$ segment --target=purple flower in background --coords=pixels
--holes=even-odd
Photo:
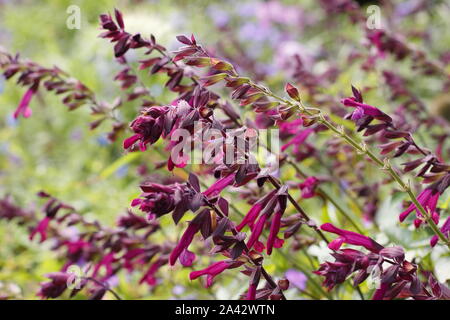
[[[115,257],[113,252],[111,252],[107,254],[95,265],[92,276],[96,277],[102,267],[106,270],[106,272],[103,278],[104,280],[109,278],[114,272],[113,263],[117,261]]]
[[[222,28],[226,27],[229,22],[230,19],[228,13],[222,9],[217,5],[212,5],[208,6],[207,11],[207,12],[209,16],[210,16],[214,23],[218,28]]]
[[[262,25],[258,23],[251,22],[247,22],[240,28],[239,32],[239,36],[243,41],[247,41],[251,40],[254,44],[258,44],[267,40],[271,40],[274,35],[271,29],[266,26]]]
[[[303,123],[303,119],[301,118],[299,118],[292,121],[284,121],[279,123],[280,136],[285,134],[287,135],[289,134],[293,134],[297,133],[297,132],[302,125]]]
[[[299,131],[289,142],[285,144],[281,147],[281,151],[286,151],[292,144],[294,147],[294,153],[298,153],[301,144],[303,144],[308,137],[308,136],[314,132],[313,129],[304,129],[306,130]]]
[[[29,107],[32,97],[36,94],[39,84],[40,83],[36,82],[27,90],[14,113],[14,118],[17,119],[21,113],[26,119],[32,115],[32,111]]]
[[[305,181],[299,184],[299,186],[302,191],[302,197],[305,199],[313,197],[316,195],[315,190],[319,183],[319,181],[316,177],[312,176],[313,177],[308,177]]]
[[[256,15],[260,22],[268,26],[273,23],[278,23],[278,24],[295,26],[298,28],[303,26],[301,24],[305,19],[303,12],[296,6],[288,6],[284,5],[278,1],[272,1],[265,2],[259,3],[256,9]]]
[[[314,65],[314,58],[309,49],[296,41],[290,40],[286,40],[284,41],[279,41],[277,44],[277,50],[275,53],[274,61],[274,65],[277,70],[284,70],[289,77],[295,77],[298,67],[298,63],[300,62],[302,68],[306,71],[310,71],[312,65]]]
[[[150,265],[149,269],[147,271],[140,280],[139,283],[140,284],[146,283],[150,286],[154,286],[157,284],[157,280],[155,276],[155,274],[163,264],[162,264],[160,260],[157,260],[157,261]]]
[[[386,57],[384,45],[382,41],[383,35],[384,37],[384,32],[382,31],[375,31],[367,35],[368,40],[374,45],[377,50],[377,57],[382,58]]]
[[[40,242],[44,242],[47,238],[47,231],[49,223],[51,219],[50,217],[44,217],[39,223],[36,228],[34,228],[29,237],[30,240],[33,240],[37,233],[38,234],[39,233],[41,238]]]
[[[46,241],[47,237],[47,231],[51,220],[54,219],[60,209],[64,209],[73,210],[72,207],[61,202],[57,201],[57,199],[50,196],[44,192],[39,192],[37,196],[44,198],[50,198],[43,207],[43,211],[45,212],[45,216],[31,232],[29,238],[32,241],[36,235],[36,234],[40,233],[41,238],[40,242]]]
[[[295,269],[290,269],[286,271],[285,276],[288,281],[297,288],[302,291],[306,288],[307,278],[305,274]]]

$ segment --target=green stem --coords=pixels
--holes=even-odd
[[[334,124],[327,120],[321,110],[314,108],[307,108],[300,102],[293,102],[283,98],[275,94],[268,89],[264,87],[251,82],[250,85],[260,90],[267,95],[285,104],[298,109],[300,113],[315,117],[317,121],[325,126],[340,137],[355,149],[358,153],[366,155],[377,164],[380,168],[388,173],[400,186],[409,196],[411,200],[430,226],[432,230],[446,246],[450,249],[450,242],[440,230],[431,217],[431,216],[423,207],[419,202],[408,184],[404,183],[402,179],[394,169],[387,158],[384,161],[379,158],[370,150],[367,147],[364,143],[360,144],[347,134],[345,133],[344,128],[337,128]]]

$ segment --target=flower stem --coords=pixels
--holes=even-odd
[[[317,121],[325,126],[354,148],[358,153],[366,155],[377,164],[380,168],[388,173],[400,186],[409,196],[411,200],[426,220],[432,230],[446,246],[450,249],[450,242],[439,229],[432,219],[430,215],[419,202],[408,184],[405,183],[394,169],[386,158],[384,161],[379,158],[370,150],[367,147],[364,143],[361,144],[354,140],[352,137],[345,133],[344,129],[336,127],[333,123],[326,119],[321,110],[314,108],[308,108],[303,105],[302,102],[294,102],[283,98],[275,94],[265,87],[256,84],[251,81],[250,85],[278,101],[298,109],[300,113],[315,117]]]

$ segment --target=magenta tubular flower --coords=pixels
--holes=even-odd
[[[419,194],[417,198],[418,202],[422,205],[425,210],[433,216],[436,217],[435,213],[437,204],[440,194],[438,191],[431,188],[426,188]],[[400,222],[403,222],[408,216],[411,212],[416,211],[416,215],[419,219],[423,216],[413,202],[408,208],[399,215]],[[416,227],[421,225],[420,223],[416,223]]]
[[[313,133],[313,129],[305,129],[296,134],[289,142],[285,144],[281,147],[281,151],[283,151],[283,152],[287,149],[292,145],[294,145],[294,152],[296,153],[298,150],[300,145],[303,144],[310,134]]]
[[[267,242],[267,255],[271,255],[274,244],[277,238],[278,233],[280,229],[282,214],[284,213],[280,210],[278,210],[274,215],[270,228],[270,231]]]
[[[188,226],[177,245],[173,250],[170,255],[169,259],[169,263],[173,266],[184,250],[188,250],[187,249],[191,243],[196,233],[200,230],[201,226],[201,224],[191,222]]]
[[[239,231],[241,231],[247,224],[251,229],[253,226],[255,221],[260,213],[264,208],[270,200],[275,195],[276,191],[274,190],[255,203],[245,216],[241,223],[235,228]]]
[[[246,296],[246,300],[255,300],[256,298],[256,294],[257,284],[252,283],[252,284],[249,285],[248,291]]]
[[[185,153],[184,154],[182,149],[179,154],[172,154],[169,158],[167,162],[167,167],[169,171],[173,171],[175,167],[179,168],[183,168],[188,164],[189,160],[189,155]],[[166,150],[170,150],[173,148],[171,147],[172,141],[171,143]]]
[[[319,183],[319,181],[316,177],[312,176],[313,177],[308,177],[305,181],[299,184],[299,186],[302,191],[302,198],[307,199],[315,196],[315,189]]]
[[[45,217],[40,221],[38,225],[31,233],[29,237],[30,240],[33,240],[36,234],[39,233],[41,237],[40,243],[44,242],[47,238],[47,231],[49,223],[51,219],[50,217]]]
[[[450,217],[448,217],[441,228],[441,232],[448,238],[450,238]],[[439,239],[437,235],[435,235],[431,238],[430,243],[430,244],[433,248],[436,245]]]
[[[376,31],[367,35],[367,37],[372,44],[377,48],[377,57],[382,58],[386,57],[385,56],[385,52],[384,46],[382,40],[383,35],[384,37],[384,32],[382,31]]]
[[[253,226],[251,235],[248,241],[247,245],[248,249],[251,249],[259,239],[260,236],[263,230],[265,224],[267,220],[268,216],[267,214],[262,214],[259,218],[254,226]]]
[[[253,226],[254,222],[262,210],[264,206],[263,203],[258,203],[257,201],[251,208],[245,216],[241,223],[235,228],[239,231],[241,231],[247,224],[251,227]]]
[[[75,254],[85,248],[89,248],[91,246],[90,243],[82,240],[79,240],[75,241],[67,241],[63,244],[68,248],[68,253],[71,254]]]
[[[13,115],[16,120],[19,116],[21,114],[26,118],[30,117],[32,114],[32,109],[28,107],[30,103],[33,96],[36,94],[38,86],[38,82],[28,89],[22,98],[18,106]]]
[[[353,97],[341,99],[341,103],[348,107],[353,107],[357,109],[352,113],[351,120],[357,120],[365,116],[370,116],[376,119],[380,120],[384,122],[392,122],[392,118],[377,108],[357,101]]]
[[[372,300],[383,300],[384,297],[390,286],[390,283],[382,283],[380,286],[375,292],[372,298]]]
[[[297,133],[299,129],[303,123],[303,119],[301,118],[299,118],[292,121],[287,122],[285,121],[281,122],[279,125],[280,134],[293,134]]]
[[[203,193],[206,197],[218,195],[223,189],[230,185],[234,182],[235,174],[236,173],[231,173],[226,176],[218,180],[206,190]]]
[[[246,300],[255,300],[256,298],[256,294],[258,285],[260,280],[261,274],[261,269],[260,267],[256,267],[252,272],[250,276],[249,282],[249,286],[246,297]]]
[[[135,258],[141,256],[145,253],[145,249],[141,248],[136,248],[128,250],[125,254],[124,254],[122,258],[124,261],[123,266],[130,272],[134,270],[134,260],[140,260]]]
[[[213,281],[216,276],[224,271],[224,270],[234,268],[241,266],[244,263],[240,261],[234,262],[224,260],[226,261],[221,261],[213,263],[213,264],[206,268],[205,269],[191,272],[189,276],[190,280],[194,280],[200,277],[200,276],[207,275],[206,288],[210,287],[212,285]]]
[[[110,252],[102,258],[100,262],[95,265],[92,276],[93,277],[95,278],[100,270],[101,267],[104,266],[106,271],[105,275],[102,279],[108,279],[113,273],[113,269],[112,265],[116,260],[113,252]]]
[[[136,134],[128,138],[123,141],[123,148],[126,149],[130,148],[136,142],[142,138],[142,134]]]
[[[152,264],[142,278],[140,279],[139,284],[147,283],[150,286],[154,286],[157,284],[157,280],[155,276],[155,274],[159,269],[162,265],[161,261],[159,260],[158,260]]]
[[[326,223],[320,226],[323,231],[330,232],[339,235],[339,238],[329,243],[328,247],[333,250],[339,250],[342,244],[344,243],[361,246],[365,247],[368,250],[375,253],[379,253],[383,248],[382,246],[372,239],[363,235],[359,234],[355,232],[340,229],[336,227],[330,223]]]

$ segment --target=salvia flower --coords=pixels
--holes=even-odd
[[[49,223],[51,219],[50,217],[46,217],[41,220],[31,233],[29,237],[31,241],[32,240],[33,240],[36,235],[39,234],[41,239],[40,238],[40,242],[44,242],[47,238],[47,231]]]
[[[284,212],[280,209],[274,214],[270,227],[270,232],[267,241],[267,254],[270,255],[274,246],[278,247],[282,246],[277,236],[280,229],[281,224],[281,220],[283,213]]]
[[[302,190],[302,198],[304,198],[305,199],[314,197],[316,194],[315,190],[319,183],[319,179],[313,176],[312,175],[311,177],[309,177],[303,182],[299,184],[300,189]]]
[[[37,295],[44,299],[52,298],[56,298],[62,295],[65,290],[66,290],[70,275],[68,273],[60,272],[56,272],[46,275],[51,280],[42,284],[40,290]]]
[[[422,206],[431,216],[436,223],[440,222],[439,221],[439,217],[436,212],[436,208],[437,204],[440,194],[435,188],[429,187],[421,192],[417,197],[418,201]],[[416,211],[416,218],[414,223],[417,228],[422,224],[424,218],[413,202],[406,210],[399,214],[399,219],[401,223],[414,211]]]
[[[384,122],[392,122],[392,118],[377,108],[367,104],[357,101],[354,97],[346,98],[342,100],[341,99],[341,103],[348,107],[357,108],[352,112],[351,117],[352,120],[359,120],[365,116],[369,116],[375,119],[380,120]]]
[[[41,236],[40,242],[44,242],[47,238],[47,232],[49,225],[50,221],[54,218],[60,209],[66,209],[73,210],[73,208],[59,201],[55,198],[51,197],[47,194],[41,192],[37,195],[44,198],[50,198],[44,206],[43,210],[46,215],[31,232],[29,237],[32,241],[37,234]]]
[[[32,113],[32,109],[28,107],[32,98],[36,93],[39,85],[39,83],[37,82],[34,84],[27,90],[19,104],[19,105],[14,113],[14,118],[18,119],[19,115],[23,115],[26,118],[30,117]]]
[[[107,279],[114,274],[114,270],[113,265],[117,260],[115,257],[115,252],[111,252],[107,254],[95,265],[93,272],[93,277],[96,277],[99,273],[102,268],[106,269],[105,270],[105,273],[103,277],[104,280]]]
[[[326,278],[322,284],[329,289],[345,281],[350,275],[354,273],[354,286],[358,285],[367,279],[371,274],[378,279],[378,286],[372,298],[374,300],[393,299],[400,295],[404,297],[415,297],[419,296],[425,292],[422,288],[421,283],[417,275],[417,265],[405,260],[405,253],[403,248],[397,246],[385,248],[369,238],[353,232],[339,229],[329,224],[322,225],[322,230],[338,234],[341,236],[338,243],[330,243],[330,248],[334,250],[331,254],[335,259],[335,262],[326,262],[321,264],[318,270],[313,272]],[[350,244],[361,246],[372,252],[368,254],[352,249],[338,249],[343,242]]]
[[[137,198],[132,201],[131,206],[139,206],[140,210],[147,213],[149,217],[153,216],[160,217],[171,212],[174,220],[177,223],[189,209],[193,209],[199,206],[193,203],[193,192],[184,184],[177,183],[169,185],[163,185],[155,183],[145,183],[140,186],[143,193]]]
[[[241,223],[235,228],[239,231],[240,231],[247,225],[249,225],[251,229],[252,228],[255,222],[258,217],[260,212],[264,209],[268,202],[272,199],[276,192],[274,189],[273,191],[269,193],[262,198],[257,201],[251,208],[245,216]]]
[[[146,283],[150,286],[154,287],[157,283],[157,279],[155,276],[156,273],[163,264],[161,261],[161,260],[158,259],[158,260],[151,264],[149,268],[145,274],[142,277],[139,282],[139,284]]]
[[[147,144],[153,144],[160,138],[163,133],[164,126],[166,121],[165,119],[165,115],[169,109],[166,107],[152,107],[144,110],[142,112],[130,125],[130,127],[135,134],[132,136],[124,140],[123,145],[124,149],[128,149],[132,146],[139,141],[139,147],[141,151],[145,151],[147,147]]]
[[[272,252],[273,247],[280,248],[283,244],[283,240],[278,238],[278,234],[281,226],[281,218],[286,208],[287,198],[287,187],[284,186],[278,190],[276,195],[271,198],[260,214],[258,219],[251,228],[252,232],[246,246],[250,249],[254,246],[257,251],[261,251],[264,249],[264,245],[259,240],[266,224],[272,216],[269,234],[267,241],[267,253],[269,256]]]
[[[226,260],[222,261],[216,262],[211,265],[205,269],[191,272],[189,276],[190,280],[194,280],[202,276],[206,275],[207,277],[206,283],[205,287],[207,288],[211,286],[215,277],[224,271],[228,269],[236,268],[242,265],[245,262],[239,261],[235,261]]]
[[[377,253],[384,247],[382,246],[372,239],[366,236],[364,236],[355,232],[345,230],[337,228],[333,224],[329,223],[324,223],[320,228],[325,231],[333,233],[339,235],[338,238],[329,243],[328,247],[333,250],[339,250],[343,243],[361,246],[365,247],[368,250],[372,252]]]
[[[322,263],[317,271],[314,271],[314,273],[324,277],[323,285],[330,290],[334,288],[335,286],[344,282],[347,278],[349,276],[356,271],[362,270],[360,277],[356,282],[362,282],[368,277],[369,273],[366,271],[370,264],[374,264],[378,259],[377,257],[373,257],[356,250],[350,249],[344,249],[337,252],[332,253],[332,256],[337,260],[334,262],[328,262]]]
[[[268,215],[266,214],[262,214],[256,222],[252,228],[252,232],[250,237],[247,243],[247,246],[249,249],[253,247],[258,240],[261,234],[268,219]]]
[[[169,264],[173,266],[178,258],[182,255],[188,254],[194,254],[187,251],[187,250],[193,239],[196,233],[199,232],[202,227],[202,225],[205,221],[204,217],[207,213],[203,211],[197,215],[189,224],[178,243],[171,253],[169,259]],[[192,255],[188,259],[193,260]]]
[[[289,142],[281,146],[281,151],[285,151],[291,146],[293,146],[294,150],[294,154],[298,152],[301,145],[305,142],[309,135],[313,133],[313,129],[306,129],[298,131],[298,132]]]
[[[246,300],[255,300],[256,298],[257,289],[261,276],[261,267],[257,266],[259,267],[256,267],[252,273],[251,272],[249,283],[249,287],[247,291]]]
[[[448,217],[440,229],[440,230],[445,237],[450,238],[450,217]],[[436,245],[439,239],[437,235],[434,235],[431,239],[430,241],[430,245],[433,247]]]
[[[215,196],[217,195],[224,189],[228,186],[234,183],[235,179],[235,173],[231,173],[218,180],[206,190],[203,193],[206,197]]]

